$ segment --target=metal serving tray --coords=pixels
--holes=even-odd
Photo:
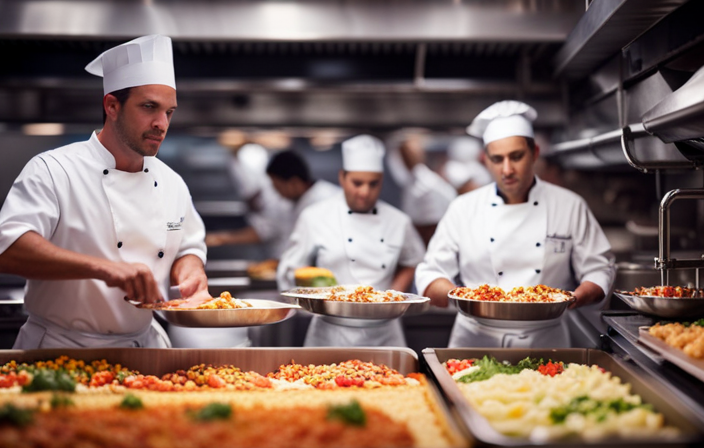
[[[389,348],[370,347],[366,348],[309,348],[288,347],[284,348],[191,349],[106,348],[98,349],[67,349],[9,350],[0,350],[0,366],[12,360],[28,363],[53,359],[63,355],[79,360],[90,361],[103,359],[112,364],[120,364],[132,370],[136,370],[143,374],[160,376],[199,364],[232,365],[246,371],[254,371],[264,375],[275,371],[282,365],[294,361],[300,364],[325,364],[338,363],[353,359],[385,365],[405,375],[420,372],[419,362],[415,351],[405,347]],[[427,385],[429,393],[430,405],[443,421],[439,422],[454,447],[468,447],[467,436],[450,413],[438,390],[432,382],[428,380]]]
[[[548,320],[560,317],[564,312],[576,299],[573,299],[561,302],[508,302],[486,301],[467,299],[448,293],[448,297],[452,303],[454,303],[461,313],[471,317],[502,320],[531,321]]]
[[[283,302],[259,299],[249,299],[243,298],[243,300],[251,304],[252,308],[224,309],[187,309],[171,308],[155,309],[170,323],[178,326],[200,328],[247,327],[277,323],[292,317],[299,306]],[[137,303],[137,308],[150,308]]]
[[[649,296],[643,296],[633,295],[618,291],[614,291],[613,294],[622,300],[632,308],[638,311],[648,314],[666,318],[690,318],[694,316],[704,315],[704,298],[672,298]]]
[[[308,288],[300,287],[280,293],[284,296],[295,298],[300,306],[310,312],[324,316],[327,320],[340,325],[356,327],[366,327],[382,325],[391,320],[405,315],[420,314],[430,309],[430,298],[408,293],[399,293],[406,297],[404,301],[395,302],[367,303],[332,301],[326,299],[332,288],[340,288],[339,287],[314,287]],[[353,290],[356,286],[340,286],[344,288]]]
[[[666,444],[673,446],[693,446],[702,441],[702,435],[697,418],[659,383],[649,376],[637,372],[613,356],[603,351],[591,349],[520,349],[476,348],[441,349],[425,348],[423,352],[423,358],[449,402],[473,437],[480,443],[495,446],[510,446],[514,447],[535,446],[532,442],[526,439],[506,436],[494,430],[485,418],[476,411],[464,397],[460,389],[442,364],[449,359],[481,358],[486,355],[493,356],[501,361],[506,360],[514,364],[528,356],[558,361],[600,366],[631,385],[631,391],[641,396],[644,402],[652,404],[655,410],[663,414],[667,424],[677,427],[682,431],[682,435],[674,439],[646,439],[632,440],[616,438],[607,439],[597,442],[588,442],[576,440],[557,440],[540,445],[553,447],[560,446],[580,447],[596,446],[601,448],[607,446],[661,446]]]
[[[653,350],[659,354],[665,359],[702,381],[704,381],[704,360],[693,358],[689,356],[684,352],[649,334],[647,325],[639,328],[638,342]]]

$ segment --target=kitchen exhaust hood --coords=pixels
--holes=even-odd
[[[696,157],[699,161],[704,161],[704,67],[702,67],[681,87],[667,96],[650,110],[643,115],[643,125],[646,131],[659,138],[666,143],[675,143],[680,151],[688,158]],[[697,151],[691,151],[692,147]]]

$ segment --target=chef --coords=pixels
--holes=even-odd
[[[277,275],[279,288],[285,290],[294,286],[294,269],[306,266],[318,266],[332,270],[339,284],[371,285],[376,289],[406,291],[412,283],[414,269],[423,257],[424,245],[408,217],[397,209],[378,199],[382,187],[384,147],[380,140],[368,135],[360,135],[342,142],[343,169],[339,173],[339,181],[344,193],[310,206],[304,210],[298,220],[279,265]],[[401,325],[398,318],[375,327],[356,328],[331,323],[321,316],[314,316],[307,333],[304,346],[406,346]]]
[[[563,188],[542,181],[534,174],[534,165],[539,155],[539,147],[535,144],[532,123],[538,115],[532,107],[518,101],[502,101],[491,106],[478,115],[469,128],[469,133],[483,137],[488,168],[496,182],[459,197],[451,204],[429,245],[424,261],[419,265],[416,274],[416,286],[437,305],[448,306],[447,293],[456,286],[452,281],[458,277],[463,286],[473,287],[488,284],[506,289],[542,284],[574,292],[577,307],[595,303],[603,299],[610,289],[615,275],[614,263],[609,243],[598,223],[581,197]],[[471,318],[458,314],[449,343],[450,347],[466,346],[483,347],[526,347],[557,348],[570,346],[569,333],[563,318],[544,321],[513,321]]]
[[[430,169],[426,163],[426,156],[421,135],[408,132],[399,132],[390,139],[389,144],[390,150],[388,160],[389,171],[396,183],[401,189],[401,210],[410,217],[416,229],[421,236],[426,246],[433,234],[439,221],[457,194],[453,187],[439,175]]]
[[[311,174],[308,165],[302,156],[293,151],[287,150],[275,154],[267,164],[266,172],[277,195],[288,203],[288,207],[279,209],[277,213],[260,214],[251,218],[251,225],[242,229],[223,231],[208,232],[206,236],[206,244],[210,247],[231,244],[254,244],[273,239],[281,239],[287,243],[296,221],[304,209],[315,203],[339,194],[342,190],[338,186],[321,179],[314,179]],[[274,254],[276,258],[280,257],[282,250]]]
[[[169,347],[168,337],[154,321],[150,310],[136,308],[124,299],[151,304],[165,299],[170,285],[177,285],[181,295],[196,302],[207,299],[207,280],[203,266],[205,261],[204,224],[194,209],[188,189],[181,177],[155,157],[177,106],[171,40],[166,36],[152,35],[136,39],[106,51],[85,67],[89,73],[103,77],[104,126],[87,140],[42,153],[30,160],[16,180],[0,212],[0,271],[27,277],[25,300],[28,319],[19,332],[14,348],[25,349],[68,347]]]

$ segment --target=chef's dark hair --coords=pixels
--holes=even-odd
[[[108,93],[115,97],[122,106],[125,103],[129,97],[132,87],[129,87]],[[107,115],[103,107],[103,123],[106,123]]]
[[[288,150],[277,153],[272,157],[267,166],[266,172],[268,175],[275,176],[284,180],[289,180],[294,177],[297,177],[305,182],[311,182],[311,177],[309,167],[303,158],[298,154],[292,151]]]

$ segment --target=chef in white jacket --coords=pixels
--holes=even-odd
[[[207,299],[207,279],[203,268],[206,254],[203,223],[195,210],[187,187],[181,177],[155,157],[177,106],[171,44],[169,37],[154,35],[139,38],[106,51],[86,67],[87,72],[103,77],[104,126],[87,140],[42,153],[30,160],[16,180],[0,212],[0,271],[27,277],[25,301],[28,319],[17,337],[14,349],[68,347],[167,347],[171,344],[162,329],[153,321],[152,312],[129,304],[124,299],[147,303],[165,300],[170,285],[177,285],[181,295],[196,302]]]
[[[385,151],[382,142],[370,135],[360,135],[342,142],[343,167],[338,176],[344,193],[310,206],[304,210],[298,220],[279,265],[277,278],[280,290],[294,287],[294,269],[306,266],[318,266],[332,270],[339,284],[354,284],[369,285],[379,290],[393,289],[405,292],[411,284],[415,267],[423,257],[424,245],[408,217],[397,209],[378,199],[383,179],[383,159]],[[330,322],[320,316],[314,316],[304,342],[305,346],[406,346],[401,324],[398,319],[387,322],[379,326],[362,328],[345,326]]]
[[[424,261],[419,265],[416,274],[416,287],[438,306],[448,306],[447,293],[456,286],[453,281],[458,277],[462,285],[470,287],[488,284],[508,289],[518,286],[531,286],[539,284],[574,291],[576,307],[599,302],[611,288],[615,271],[610,245],[598,223],[582,198],[570,191],[542,181],[534,175],[534,164],[539,154],[539,147],[535,144],[532,123],[538,114],[531,106],[515,101],[503,101],[493,105],[478,115],[469,128],[470,134],[482,136],[486,152],[487,166],[496,182],[459,197],[451,204],[429,245]],[[471,318],[458,314],[450,339],[450,347],[466,346],[483,347],[528,347],[557,348],[570,346],[569,332],[563,317],[545,321],[513,321]]]

